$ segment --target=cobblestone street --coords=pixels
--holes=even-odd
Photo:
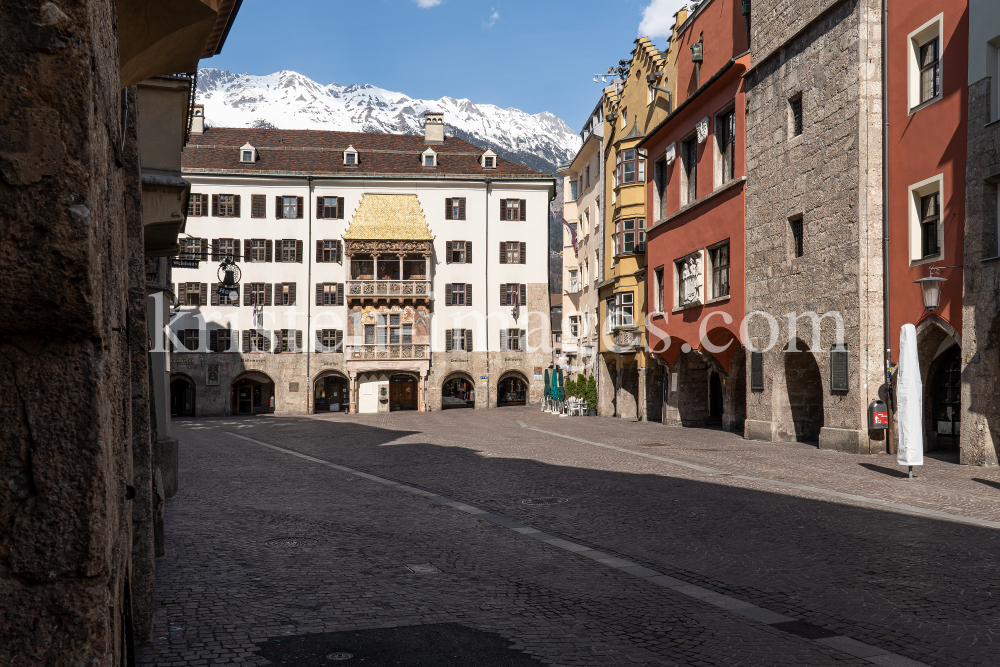
[[[195,418],[174,423],[181,446],[180,491],[166,506],[166,556],[157,560],[155,639],[139,651],[143,665],[532,665],[928,665],[944,667],[997,664],[1000,586],[992,580],[1000,552],[1000,469],[957,466],[951,459],[930,457],[912,481],[892,457],[860,457],[818,450],[808,444],[751,442],[731,433],[598,418],[559,418],[530,407],[373,415],[325,414],[311,417]]]

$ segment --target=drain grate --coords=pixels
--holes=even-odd
[[[540,498],[534,498],[522,500],[521,503],[527,505],[535,506],[554,505],[568,502],[568,498],[552,497],[544,497]]]
[[[424,564],[407,564],[406,566],[411,572],[421,574],[438,573],[442,572],[436,567],[429,563]]]
[[[328,654],[325,656],[327,660],[336,661],[344,661],[349,660],[353,658],[353,654],[345,652],[334,652]]]
[[[310,538],[296,537],[285,537],[283,538],[278,538],[266,541],[264,545],[275,547],[294,547],[309,546],[315,544],[318,540]]]

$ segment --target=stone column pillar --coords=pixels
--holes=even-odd
[[[422,374],[419,376],[418,389],[418,411],[423,412],[427,412],[426,397],[426,382],[427,378],[426,374]]]
[[[403,253],[398,255],[399,265],[399,279],[400,281],[404,280],[404,257]]]
[[[358,410],[358,400],[357,393],[358,389],[357,376],[356,374],[350,374],[349,379],[350,390],[349,413],[352,414],[356,414]]]

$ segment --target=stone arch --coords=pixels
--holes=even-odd
[[[315,415],[327,412],[349,412],[350,400],[350,380],[344,371],[333,369],[327,369],[316,373],[312,381],[313,401],[313,411]]]
[[[782,351],[783,359],[785,393],[783,397],[778,391],[775,398],[782,402],[779,406],[779,440],[816,441],[824,424],[824,393],[822,375],[813,352],[805,342],[798,338],[795,341],[797,352]]]
[[[525,374],[518,370],[509,370],[502,373],[497,382],[496,386],[497,406],[514,405],[528,405],[528,400],[529,382]]]
[[[477,400],[476,383],[472,375],[468,371],[457,370],[449,373],[445,376],[440,385],[440,410],[458,408],[474,408]],[[463,380],[467,387],[466,389],[458,385]]]
[[[960,339],[952,326],[942,318],[933,313],[922,320],[917,327],[917,351],[922,383],[923,417],[926,450],[937,450],[945,443],[948,447],[960,447],[958,436],[948,433],[939,440],[941,429],[935,411],[940,408],[941,399],[945,388],[940,386],[946,376],[942,368],[943,363],[952,361],[952,356],[948,354],[961,345]],[[959,404],[955,409],[961,409]]]
[[[170,375],[170,412],[172,416],[182,417],[189,416],[196,416],[196,383],[188,374],[176,372]]]
[[[275,409],[275,383],[269,375],[259,370],[245,370],[232,379],[230,386],[230,409],[232,414],[250,414],[273,413]]]

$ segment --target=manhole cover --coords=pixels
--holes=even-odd
[[[428,564],[411,564],[405,565],[411,572],[418,573],[438,573],[441,571],[432,564],[426,563]]]
[[[266,541],[264,545],[275,547],[293,547],[308,546],[316,543],[318,541],[312,538],[292,537],[286,537],[284,538],[278,538]]]
[[[353,654],[345,652],[334,652],[326,655],[326,660],[339,661],[345,661],[353,658]]]
[[[535,498],[522,500],[521,503],[527,505],[539,506],[544,505],[554,505],[568,502],[568,498],[550,497],[544,497],[542,498]]]

